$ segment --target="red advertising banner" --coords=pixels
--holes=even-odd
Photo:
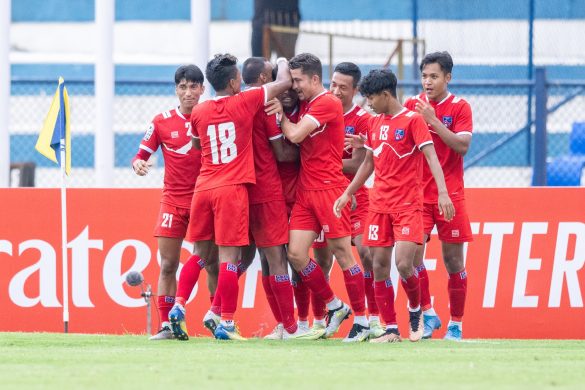
[[[523,189],[470,189],[466,192],[469,212],[475,239],[466,249],[466,265],[469,279],[464,328],[464,338],[585,338],[585,312],[583,305],[585,282],[585,188],[527,188]],[[130,270],[141,271],[155,293],[160,260],[152,233],[159,206],[160,190],[112,189],[69,189],[68,194],[68,230],[70,331],[82,333],[143,333],[146,328],[146,308],[139,288],[126,286],[123,276]],[[60,195],[58,189],[1,189],[0,222],[0,331],[62,331],[62,292]],[[244,336],[263,336],[275,326],[261,286],[259,261],[255,262],[240,280],[239,308],[236,317]],[[425,256],[436,311],[444,322],[448,321],[447,275],[442,260],[439,240],[433,234]],[[205,277],[203,273],[192,300],[187,306],[187,322],[191,334],[207,334],[200,321],[210,304]],[[405,293],[398,287],[396,306],[400,329],[407,334],[407,314]],[[340,269],[335,265],[331,278],[334,291],[343,299],[347,298]],[[184,242],[183,262],[189,256],[191,245]],[[158,325],[157,311],[152,309],[153,332]],[[397,274],[393,268],[394,287],[400,286]],[[340,334],[345,335],[351,325],[343,324]]]

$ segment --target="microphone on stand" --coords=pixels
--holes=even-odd
[[[150,298],[152,297],[152,293],[150,284],[146,284],[146,292],[144,286],[144,280],[143,276],[140,272],[136,271],[131,271],[126,274],[125,280],[128,285],[133,287],[140,286],[141,291],[141,295],[144,299],[147,307],[147,334],[150,335],[151,333],[151,319]]]

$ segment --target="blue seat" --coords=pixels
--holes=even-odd
[[[585,122],[574,122],[572,125],[572,129],[570,135],[570,154],[575,155],[585,155]]]
[[[582,156],[560,156],[547,163],[547,186],[581,186],[581,180],[582,172],[585,165],[585,154]]]

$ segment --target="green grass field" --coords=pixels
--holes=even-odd
[[[279,342],[252,340],[245,342],[221,342],[206,338],[192,339],[187,342],[174,341],[150,342],[143,336],[118,336],[33,333],[0,333],[0,388],[107,388],[111,389],[126,388],[173,388],[301,388],[388,388],[542,388],[546,387],[581,388],[585,385],[585,341],[493,340],[474,340],[458,343],[435,340],[417,343],[345,345],[338,340]]]

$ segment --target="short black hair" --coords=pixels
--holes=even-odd
[[[203,74],[199,67],[190,63],[189,65],[183,65],[178,68],[175,73],[175,84],[177,85],[184,79],[189,82],[189,81],[198,84],[203,84],[204,80]]]
[[[373,95],[382,93],[384,91],[388,91],[393,97],[397,97],[396,91],[397,83],[397,79],[394,73],[389,69],[373,69],[364,77],[360,83],[359,88],[361,94],[367,97]]]
[[[334,72],[337,72],[341,74],[351,76],[353,79],[353,87],[356,88],[361,78],[361,71],[359,67],[355,63],[349,62],[342,62],[335,67]]]
[[[243,62],[242,69],[242,77],[245,84],[252,84],[258,82],[259,76],[264,71],[265,67],[266,59],[262,57],[250,57]]]
[[[318,57],[312,54],[308,53],[302,53],[293,57],[289,62],[289,69],[301,69],[301,73],[309,76],[318,75],[322,81],[322,66],[321,62]]]
[[[236,57],[227,53],[225,54],[216,54],[213,59],[208,62],[206,68],[206,76],[215,91],[220,91],[225,89],[231,79],[235,79],[238,71],[238,69],[236,65],[238,61]]]
[[[446,51],[438,52],[430,53],[425,56],[421,62],[420,69],[421,73],[423,69],[427,64],[437,63],[445,74],[448,74],[452,72],[453,65],[453,61],[451,55]]]

